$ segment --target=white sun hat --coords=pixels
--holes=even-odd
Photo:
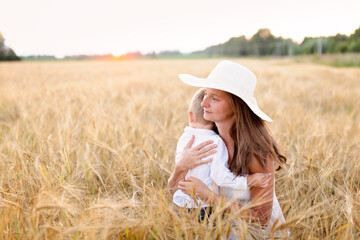
[[[207,78],[199,78],[189,74],[178,74],[179,78],[185,83],[192,86],[210,88],[222,90],[233,94],[241,98],[254,113],[262,119],[269,122],[272,122],[272,119],[262,111],[260,109],[257,104],[255,97],[253,96],[256,85],[257,79],[255,74],[245,67],[240,64],[228,60],[220,61],[210,73]]]

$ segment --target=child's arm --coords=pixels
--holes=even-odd
[[[217,151],[213,156],[213,160],[211,164],[211,171],[210,175],[212,180],[219,186],[223,187],[227,187],[235,189],[247,189],[248,185],[246,176],[236,176],[229,170],[227,166],[228,156],[228,152],[226,147],[223,141],[219,138],[219,141],[217,142],[218,148],[217,146]]]
[[[271,174],[265,173],[257,173],[249,175],[241,176],[237,176],[230,171],[227,166],[228,152],[226,147],[223,141],[220,138],[217,144],[218,144],[218,151],[214,155],[213,160],[211,164],[211,179],[219,186],[224,187],[228,187],[234,189],[245,189],[249,187],[255,187],[262,188],[266,187],[270,179]]]
[[[247,182],[249,187],[265,188],[268,184],[271,178],[271,174],[269,173],[255,173],[253,174],[247,175]]]

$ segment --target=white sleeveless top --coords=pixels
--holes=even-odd
[[[226,187],[217,186],[218,192],[218,194],[224,197],[228,200],[230,201],[234,201],[241,205],[246,206],[250,206],[252,202],[251,201],[250,189],[249,186],[246,190],[240,189],[234,189]],[[285,218],[284,217],[278,201],[275,192],[275,178],[274,181],[274,186],[272,211],[270,219],[268,224],[267,229],[269,232],[271,230],[276,220],[279,218],[279,220],[278,224],[281,224],[285,222]]]

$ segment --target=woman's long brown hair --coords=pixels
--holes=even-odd
[[[253,155],[262,167],[266,170],[266,162],[269,156],[273,159],[278,166],[277,171],[286,164],[286,157],[281,152],[276,142],[271,135],[270,131],[263,120],[252,111],[243,100],[229,92],[231,107],[235,115],[235,121],[230,130],[230,134],[234,141],[234,154],[232,159],[229,159],[229,168],[234,174],[238,175],[249,174],[249,163]]]

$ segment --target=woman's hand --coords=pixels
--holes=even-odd
[[[212,192],[202,181],[197,178],[193,177],[190,177],[186,180],[180,180],[178,186],[179,189],[193,198],[198,198],[202,200],[207,202],[211,197],[212,196]]]
[[[175,169],[181,172],[186,172],[190,169],[194,168],[202,164],[208,163],[208,162],[212,161],[212,158],[206,159],[207,160],[202,160],[202,159],[211,155],[215,153],[217,145],[216,144],[212,144],[213,142],[214,141],[210,140],[203,142],[192,148],[191,147],[194,142],[195,138],[194,134],[192,137],[185,147],[181,155],[179,161],[175,164]]]
[[[216,152],[215,148],[218,146],[216,144],[212,144],[213,142],[212,140],[206,141],[192,148],[191,147],[195,139],[194,134],[185,147],[180,158],[175,165],[174,170],[168,180],[168,186],[171,196],[176,192],[178,188],[178,184],[180,180],[184,180],[188,170],[205,163],[212,161],[212,158],[204,160],[200,159],[207,157]]]

